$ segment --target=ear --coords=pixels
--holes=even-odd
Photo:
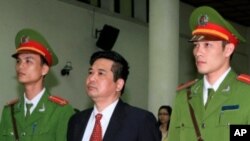
[[[44,76],[48,74],[49,70],[49,66],[45,64],[43,65],[42,66],[42,75]]]
[[[124,80],[120,78],[120,80],[119,78],[116,82],[117,85],[116,86],[116,91],[121,91],[124,86]]]
[[[231,43],[227,43],[229,44],[226,44],[225,48],[224,52],[225,50],[225,55],[226,57],[230,57],[233,53],[235,49],[235,45]]]

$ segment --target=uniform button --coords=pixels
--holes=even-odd
[[[24,132],[20,135],[25,136],[27,134]]]
[[[202,123],[202,126],[200,127],[205,128],[205,123]]]
[[[9,132],[11,133],[9,134],[13,136],[15,134],[13,132]]]
[[[183,124],[182,122],[181,127],[184,127],[184,123]]]

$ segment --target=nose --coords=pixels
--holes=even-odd
[[[193,53],[195,57],[201,56],[202,52],[202,47],[198,46],[196,46],[195,48],[194,46]]]
[[[24,67],[24,63],[23,63],[20,61],[16,63],[16,69],[18,70]]]
[[[96,76],[94,72],[92,72],[92,73],[88,75],[88,80],[90,81],[94,81],[96,78]]]

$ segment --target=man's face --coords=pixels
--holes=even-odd
[[[20,83],[27,84],[35,84],[39,82],[42,82],[43,78],[43,76],[47,74],[49,69],[50,68],[46,65],[41,63],[41,59],[40,55],[32,53],[21,53],[17,56],[16,63],[16,70],[17,78]]]
[[[219,72],[222,72],[229,67],[230,55],[232,54],[234,47],[232,49],[232,44],[228,44],[224,47],[223,48],[222,41],[197,41],[199,42],[194,42],[194,47],[193,52],[195,59],[198,72],[202,74],[211,74]]]
[[[89,73],[86,80],[86,90],[89,96],[94,100],[108,100],[115,99],[120,96],[120,91],[123,86],[123,81],[122,79],[118,79],[115,83],[114,80],[114,76],[112,71],[111,70],[113,63],[113,61],[108,59],[106,59],[100,58],[102,59],[97,59],[94,63],[89,69]]]

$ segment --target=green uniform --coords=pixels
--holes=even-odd
[[[70,117],[74,112],[73,108],[68,104],[64,105],[60,105],[58,102],[54,102],[49,99],[49,94],[46,90],[44,94],[41,98],[38,104],[28,119],[25,119],[24,104],[24,98],[22,97],[14,106],[14,115],[16,119],[18,133],[20,138],[19,141],[66,141],[66,134],[68,121]],[[4,107],[1,120],[0,127],[0,141],[15,141],[13,126],[11,118],[11,107],[12,106],[8,105]]]
[[[230,135],[229,124],[250,124],[250,106],[249,102],[250,98],[250,85],[241,81],[237,80],[237,76],[235,72],[231,70],[223,81],[205,109],[203,102],[203,80],[198,80],[195,84],[191,86],[191,99],[187,100],[187,89],[180,90],[176,97],[172,115],[171,114],[171,119],[169,135],[169,141],[196,141],[197,139],[195,132],[194,126],[190,115],[188,103],[190,103],[194,110],[194,111],[202,137],[205,141],[229,141]]]

